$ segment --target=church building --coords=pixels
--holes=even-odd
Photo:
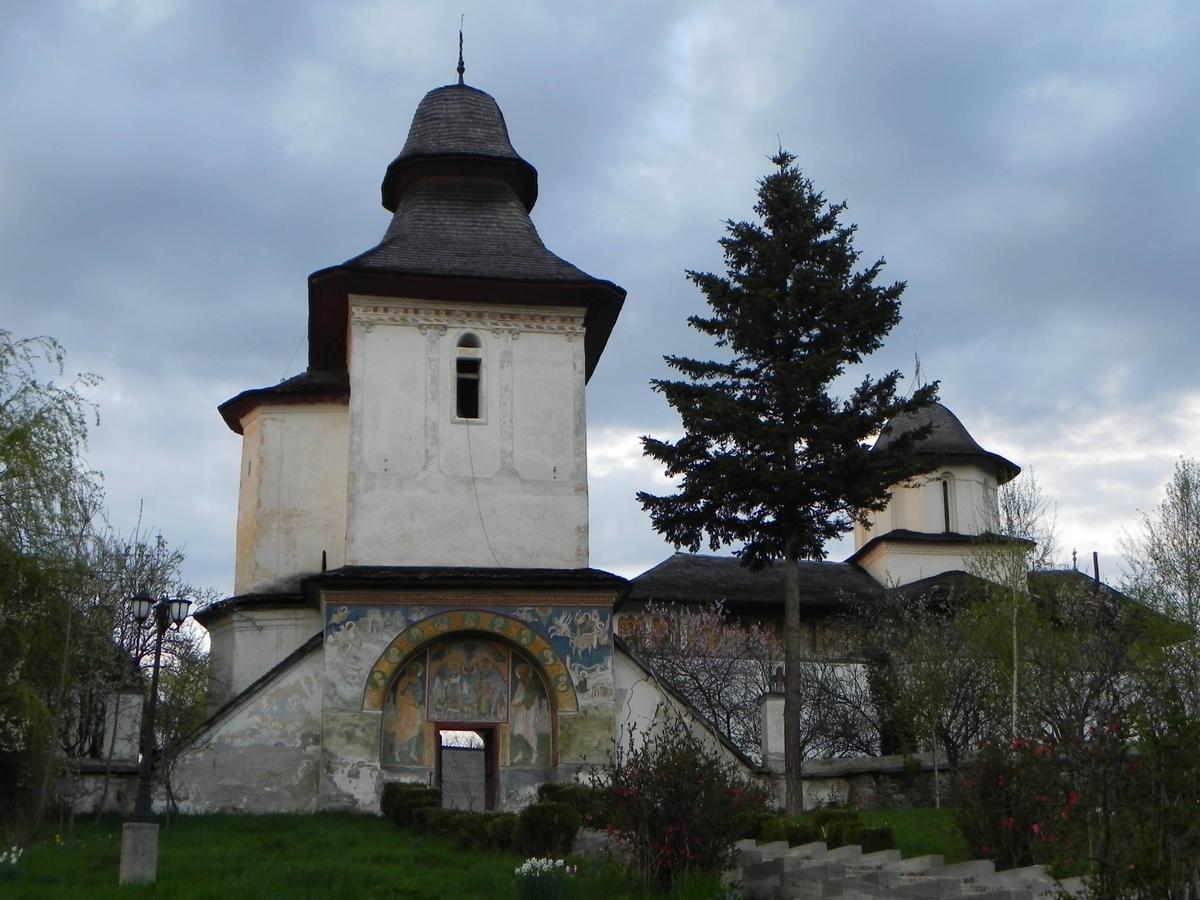
[[[481,807],[512,810],[531,802],[540,783],[566,780],[607,761],[617,736],[650,726],[663,703],[689,718],[734,765],[755,767],[687,707],[622,642],[616,617],[636,615],[648,601],[692,603],[723,598],[733,611],[768,616],[781,603],[780,567],[750,574],[733,559],[677,554],[632,582],[589,567],[586,392],[626,296],[623,288],[580,270],[547,249],[529,217],[539,194],[537,172],[514,148],[496,100],[460,81],[428,92],[414,114],[407,140],[384,174],[381,201],[392,217],[378,246],[308,277],[308,369],[275,386],[246,390],[219,406],[225,424],[242,439],[234,595],[196,612],[211,637],[212,717],[173,760],[171,794],[183,811],[301,812],[322,809],[376,810],[385,781],[442,782],[444,732],[473,731],[484,741]],[[802,593],[812,609],[831,610],[966,569],[977,536],[995,530],[996,488],[1020,470],[977,444],[950,411],[936,405],[892,430],[929,425],[932,475],[897,487],[889,506],[856,533],[856,552],[847,562],[801,564]],[[777,763],[775,748],[763,746],[768,767]]]
[[[529,216],[538,195],[537,172],[513,147],[495,99],[461,82],[430,91],[416,109],[405,145],[383,175],[382,203],[393,217],[378,246],[309,277],[309,363],[306,372],[272,387],[244,391],[219,407],[226,425],[243,438],[234,595],[195,615],[211,636],[214,715],[172,767],[172,792],[183,809],[267,811],[355,808],[374,812],[384,780],[439,781],[442,731],[474,731],[484,740],[485,808],[512,809],[531,801],[539,784],[606,762],[618,728],[632,716],[650,717],[662,698],[652,679],[630,656],[614,654],[612,611],[626,580],[589,567],[585,384],[597,366],[625,297],[624,289],[582,271],[546,249]]]

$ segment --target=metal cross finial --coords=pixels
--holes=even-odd
[[[458,76],[458,84],[463,86],[465,67],[463,57],[463,32],[462,27],[465,14],[460,14],[459,47],[459,53],[457,70]]]

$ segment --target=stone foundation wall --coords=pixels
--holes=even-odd
[[[936,806],[939,798],[942,805],[948,804],[952,796],[951,780],[943,757],[939,756],[936,774],[932,754],[925,753],[914,755],[811,760],[805,762],[802,771],[805,810],[833,804],[848,804],[861,809],[897,809]],[[784,798],[782,772],[771,772],[778,798]]]

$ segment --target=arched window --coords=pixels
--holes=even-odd
[[[949,473],[944,473],[940,479],[940,485],[943,519],[943,532],[950,533],[955,530],[954,476]]]
[[[482,351],[479,337],[469,333],[464,335],[457,341],[455,362],[456,374],[455,397],[455,415],[461,419],[481,419],[482,377]]]

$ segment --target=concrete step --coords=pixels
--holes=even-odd
[[[752,900],[800,899],[805,900],[942,900],[946,898],[985,898],[989,900],[1050,900],[1061,896],[1084,897],[1087,886],[1078,877],[1058,883],[1040,866],[997,871],[991,860],[973,860],[947,865],[942,856],[933,854],[905,859],[894,849],[864,854],[858,844],[829,849],[822,841],[790,848],[784,841],[761,844],[743,841],[737,845],[739,859],[744,863],[738,872],[744,894]]]

